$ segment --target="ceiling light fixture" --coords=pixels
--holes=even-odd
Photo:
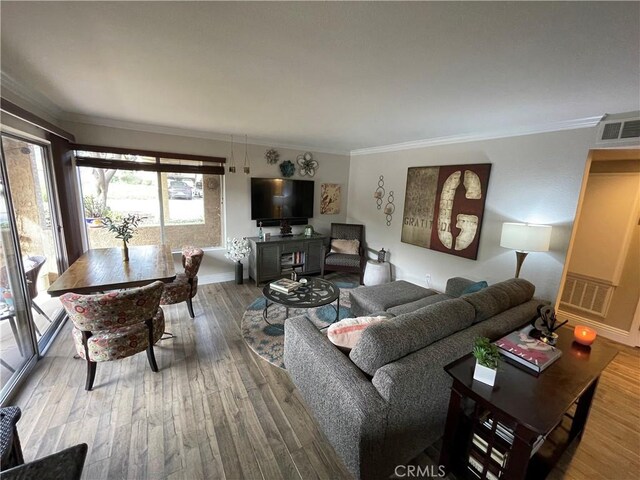
[[[236,169],[234,155],[233,149],[234,151],[234,146],[233,135],[231,135],[231,149],[229,167],[229,173],[236,173]]]
[[[244,173],[246,174],[250,174],[250,162],[248,157],[247,148],[247,136],[245,133],[245,149],[244,168]]]

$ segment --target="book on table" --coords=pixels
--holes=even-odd
[[[511,333],[493,343],[499,348],[502,355],[538,373],[543,371],[562,355],[562,351],[557,348],[537,339],[530,337],[529,332],[534,328],[529,326]]]
[[[295,290],[302,285],[301,283],[287,278],[284,278],[270,283],[270,289],[283,293],[289,293]]]

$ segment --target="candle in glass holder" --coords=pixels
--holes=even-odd
[[[574,340],[579,343],[583,345],[590,346],[595,339],[597,335],[596,331],[588,327],[579,325],[574,328]]]

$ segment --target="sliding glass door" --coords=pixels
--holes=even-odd
[[[65,263],[61,247],[61,231],[58,227],[55,189],[48,159],[48,146],[24,138],[2,133],[2,203],[0,207],[0,226],[2,230],[2,254],[0,272],[0,310],[2,317],[0,325],[0,354],[2,359],[0,375],[4,394],[24,366],[47,348],[62,320],[63,312],[59,299],[50,297],[46,292],[49,285],[59,276]]]

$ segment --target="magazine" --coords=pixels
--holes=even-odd
[[[539,373],[544,370],[562,355],[562,351],[540,340],[533,338],[529,335],[532,327],[528,326],[520,330],[513,332],[494,342],[499,348],[501,354],[510,359]]]

